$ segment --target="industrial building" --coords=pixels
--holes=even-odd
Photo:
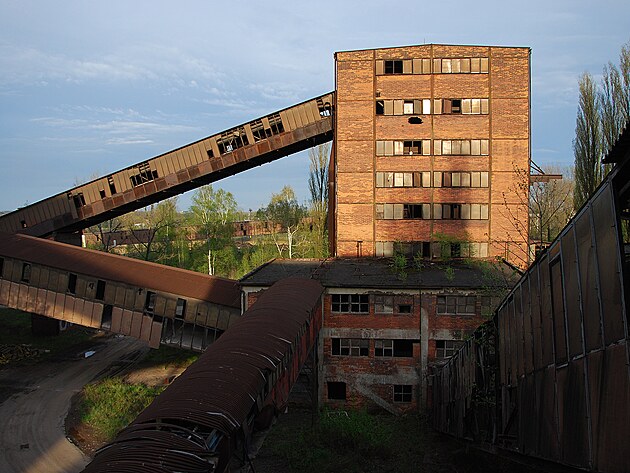
[[[428,258],[443,256],[445,240],[453,243],[448,254],[465,257],[502,257],[523,268],[528,265],[528,190],[530,163],[530,48],[423,45],[418,46],[336,52],[336,108],[334,130],[334,227],[330,233],[335,256],[393,256],[396,246],[403,252]]]
[[[242,292],[242,312],[247,311],[264,291],[286,277],[297,277],[317,280],[324,288],[322,296],[322,328],[319,334],[316,354],[317,404],[341,409],[358,408],[385,410],[394,414],[423,411],[427,400],[427,370],[430,363],[442,361],[451,356],[469,335],[492,314],[493,309],[516,280],[516,270],[504,263],[450,261],[436,262],[418,262],[410,267],[397,269],[392,266],[389,258],[335,258],[320,260],[273,260],[251,272],[240,280]]]

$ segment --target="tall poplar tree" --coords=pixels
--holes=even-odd
[[[574,206],[576,210],[590,197],[602,179],[602,130],[597,87],[590,73],[584,73],[579,81],[579,104],[576,125],[576,134],[573,144],[575,163],[575,179]]]

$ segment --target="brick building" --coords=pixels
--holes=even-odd
[[[322,305],[323,323],[317,348],[318,370],[318,403],[341,409],[360,407],[383,409],[395,414],[421,410],[424,406],[426,387],[426,371],[428,364],[450,356],[465,337],[484,321],[504,289],[510,285],[514,272],[506,264],[468,263],[453,260],[441,263],[422,262],[401,271],[394,271],[388,258],[346,258],[321,260],[274,260],[258,268],[241,279],[243,311],[255,302],[260,292],[282,278],[300,277],[317,279],[325,288]]]
[[[396,242],[404,252],[431,257],[439,256],[445,240],[453,242],[453,254],[472,257],[501,256],[522,267],[527,265],[528,185],[530,161],[530,48],[430,45],[417,46],[340,52],[335,54],[337,97],[334,148],[335,201],[330,204],[334,213],[331,248],[336,256],[392,256]]]

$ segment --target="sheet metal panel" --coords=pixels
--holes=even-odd
[[[620,270],[618,266],[619,250],[615,228],[611,225],[615,220],[612,210],[612,202],[610,186],[604,186],[597,195],[592,202],[596,241],[597,259],[600,268],[606,268],[599,273],[601,286],[607,290],[601,292],[603,315],[604,340],[607,345],[624,338],[624,330],[622,310],[622,290],[620,280]]]
[[[574,227],[571,223],[561,239],[562,243],[562,260],[563,282],[563,289],[565,296],[566,332],[567,330],[569,356],[572,357],[583,353],[582,326],[581,306],[580,293],[578,285],[578,270],[576,258],[576,247],[575,242]]]
[[[555,360],[556,364],[560,364],[564,363],[568,360],[564,301],[565,297],[563,286],[562,271],[562,262],[560,257],[550,263],[551,288],[552,309],[551,313],[553,321],[553,333]]]
[[[602,392],[604,367],[604,358],[605,352],[602,350],[592,352],[587,355],[586,360],[588,379],[588,386],[590,409],[590,424],[592,448],[591,453],[591,461],[593,465],[597,465],[598,461],[599,425],[601,396]]]
[[[552,366],[543,369],[542,371],[536,372],[536,385],[539,410],[538,409],[539,417],[538,422],[540,434],[538,438],[538,446],[537,451],[542,458],[560,458],[560,449],[558,435],[558,429],[556,419],[555,368]]]
[[[17,305],[15,307],[20,310],[24,311],[28,311],[29,308],[28,299],[29,286],[23,284],[19,284],[18,297]]]
[[[9,305],[10,283],[10,281],[5,280],[1,280],[3,281],[0,281],[0,305],[4,305],[7,306]]]
[[[534,338],[531,313],[531,303],[530,288],[531,280],[529,276],[521,282],[523,317],[523,340],[524,344],[523,351],[524,371],[526,375],[531,374],[534,368],[533,359],[533,352]],[[532,385],[527,388],[533,389]]]
[[[56,293],[52,291],[47,291],[46,296],[45,309],[41,314],[49,317],[54,318],[54,314],[56,303]]]
[[[518,378],[524,375],[524,325],[522,309],[522,304],[521,306],[522,299],[521,292],[522,284],[518,284],[514,291],[514,299],[513,301],[515,324],[516,331],[515,336],[514,345],[516,349],[517,361],[516,371]]]
[[[131,325],[129,331],[130,335],[136,338],[140,338],[142,325],[143,316],[144,315],[140,312],[135,311],[131,313]]]
[[[38,289],[36,287],[30,286],[28,288],[27,299],[26,303],[27,309],[26,311],[30,313],[36,313],[37,301],[37,293]]]
[[[630,439],[630,384],[627,373],[626,342],[607,347],[604,357],[602,378],[603,378],[599,409],[599,431],[597,447],[597,466],[598,471],[615,472],[630,472],[630,456],[628,452],[628,439]]]
[[[64,314],[66,305],[65,306],[65,301],[66,295],[61,293],[57,292],[55,294],[55,302],[53,312],[53,316],[58,319],[67,320]]]
[[[161,339],[162,327],[162,323],[155,320],[153,320],[151,326],[151,332],[149,342],[149,346],[152,348],[158,348],[160,344]]]
[[[112,316],[111,331],[117,333],[122,333],[122,329],[123,309],[119,307],[113,307],[112,312]]]
[[[562,461],[567,464],[582,468],[588,468],[590,456],[587,419],[588,418],[584,366],[584,357],[570,362],[568,367],[558,370],[558,410],[561,424],[562,454]]]
[[[34,310],[34,314],[47,315],[46,310],[46,305],[47,291],[42,288],[38,288],[36,296],[36,305]]]
[[[141,325],[141,329],[140,333],[139,338],[144,341],[149,342],[151,337],[152,322],[153,320],[151,316],[147,315],[142,315]]]
[[[92,310],[91,321],[90,326],[94,328],[100,328],[102,321],[102,317],[104,306],[102,303],[95,302],[92,306]]]
[[[120,329],[120,333],[127,335],[131,335],[131,329],[133,314],[131,310],[123,309]]]

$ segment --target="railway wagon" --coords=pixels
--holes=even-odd
[[[84,473],[107,472],[226,472],[232,458],[237,456],[245,464],[248,460],[248,450],[252,432],[261,424],[266,427],[271,414],[279,412],[286,404],[289,392],[316,341],[321,326],[322,314],[321,295],[324,289],[318,282],[308,279],[290,278],[279,281],[264,292],[254,305],[224,334],[213,344],[145,410],[107,446],[98,451],[92,461],[85,469]]]
[[[11,233],[22,233],[34,236],[49,236],[58,232],[71,233],[186,191],[322,143],[332,140],[332,118],[335,94],[331,92],[227,130],[73,188],[0,217],[0,232]]]
[[[481,417],[489,401],[494,407],[492,435],[481,439],[509,450],[582,469],[604,472],[630,472],[630,455],[627,450],[630,433],[630,351],[628,314],[630,243],[630,130],[628,126],[607,157],[607,163],[617,163],[592,196],[579,210],[551,245],[541,253],[497,309],[485,330],[495,333],[493,348],[497,357],[479,358],[479,345],[473,337],[447,364],[434,368],[432,396],[435,427],[439,430],[460,437],[475,439],[479,431],[470,428],[470,421]],[[486,406],[477,397],[483,374],[495,372],[494,389],[486,390]]]

